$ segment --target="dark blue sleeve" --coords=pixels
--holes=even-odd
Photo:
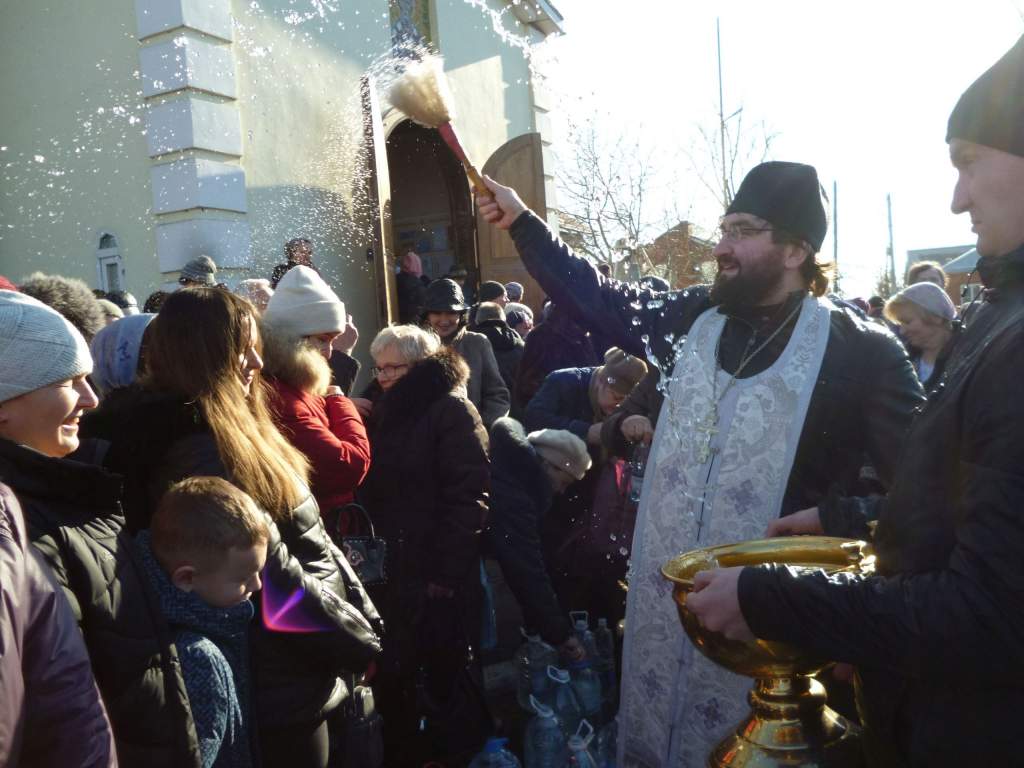
[[[230,667],[223,655],[213,642],[206,638],[192,633],[182,633],[175,642],[198,738],[203,768],[212,768],[227,735],[232,708],[238,706],[237,697]]]
[[[609,342],[636,356],[646,359],[644,337],[648,337],[653,348],[662,345],[666,334],[685,333],[698,314],[710,306],[706,288],[701,286],[680,291],[656,291],[606,278],[587,260],[578,256],[554,234],[540,218],[528,211],[518,217],[509,231],[526,269],[556,304],[568,307],[573,315],[586,329],[599,334]]]
[[[568,430],[585,441],[592,422],[575,418],[579,416],[570,400],[574,400],[575,390],[583,385],[576,369],[553,372],[546,377],[541,387],[527,405],[523,424],[529,432],[547,428]]]

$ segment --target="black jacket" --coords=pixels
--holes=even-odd
[[[862,677],[869,725],[895,743],[910,766],[1013,765],[1021,763],[1016,721],[1024,700],[1024,414],[1019,388],[1024,372],[1024,248],[997,260],[985,284],[996,289],[959,338],[949,358],[944,379],[921,410],[907,436],[896,476],[881,511],[876,540],[880,576],[866,579],[826,577],[821,573],[801,577],[782,567],[744,569],[739,582],[740,604],[749,626],[760,637],[798,643],[830,658],[856,664]]]
[[[330,542],[313,496],[306,491],[303,503],[273,523],[267,516],[271,534],[264,577],[264,591],[254,598],[258,612],[251,636],[256,712],[261,724],[276,725],[314,721],[342,702],[348,691],[337,675],[362,671],[380,650],[380,641],[373,627],[378,615],[341,552]],[[126,512],[135,530],[145,528],[162,493],[177,480],[200,475],[220,476],[230,480],[213,439],[198,408],[167,395],[132,387],[105,401],[102,407],[82,421],[85,436],[108,443],[104,464],[126,475]],[[302,589],[299,611],[313,625],[333,628],[329,631],[307,632],[272,631],[265,626],[263,612],[265,600],[280,600]]]
[[[406,324],[418,324],[426,299],[426,286],[420,278],[408,272],[400,271],[396,277],[396,283],[399,323]]]
[[[512,392],[525,346],[524,340],[501,319],[486,321],[475,326],[473,330],[487,337],[490,342],[502,378],[510,392]]]
[[[177,655],[155,594],[151,590],[126,533],[120,505],[121,479],[95,466],[47,456],[0,438],[0,478],[14,489],[23,509],[31,541],[52,570],[69,601],[83,633],[94,673],[112,724],[120,766],[142,768],[201,766],[198,742]]]
[[[538,455],[527,440],[522,426],[513,419],[503,418],[496,421],[491,431],[491,480],[492,494],[490,523],[486,534],[507,582],[523,611],[526,626],[538,630],[547,642],[558,645],[565,641],[572,631],[566,612],[561,607],[545,565],[541,539],[541,524],[551,505],[553,494],[550,482],[544,473]]]
[[[487,514],[489,464],[487,454],[487,436],[476,409],[464,395],[467,367],[455,351],[443,347],[438,353],[415,364],[387,393],[369,392],[376,400],[368,425],[373,457],[371,468],[357,495],[373,518],[378,534],[393,542],[388,556],[402,560],[393,564],[394,579],[435,584],[456,588],[477,572],[481,531]]]
[[[835,484],[845,494],[857,493],[860,472],[866,452],[884,482],[891,480],[902,438],[924,394],[904,349],[890,333],[847,309],[835,306],[831,311],[829,340],[806,418],[782,507],[783,515],[816,505]],[[574,255],[536,216],[525,212],[510,228],[518,251],[531,274],[557,305],[569,306],[579,322],[634,355],[658,359],[663,370],[671,370],[676,342],[683,338],[699,315],[712,307],[706,286],[677,291],[655,292],[605,278],[587,261]],[[731,314],[723,332],[721,366],[731,372],[756,326],[756,318]],[[742,378],[765,370],[781,353],[789,339],[784,332],[745,369]],[[781,319],[802,296],[795,293],[777,313]],[[655,389],[650,400],[655,414],[661,403],[661,395]]]
[[[590,337],[569,315],[569,310],[557,305],[551,309],[548,319],[537,325],[527,336],[513,392],[513,415],[523,412],[530,400],[540,388],[544,380],[552,371],[578,367],[600,366],[602,357],[597,353]]]

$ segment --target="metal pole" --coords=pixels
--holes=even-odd
[[[832,219],[833,229],[833,263],[835,271],[835,291],[839,294],[840,278],[838,252],[838,216],[837,193],[837,183],[834,179],[833,186],[833,195],[832,199],[833,205],[833,215]]]
[[[719,102],[722,174],[724,208],[728,208],[731,202],[731,197],[728,180],[728,164],[726,154],[726,143],[724,109],[720,31],[720,19],[716,17],[717,64],[718,68]]]
[[[892,213],[891,194],[887,194],[888,233],[889,234],[888,257],[889,263],[890,287],[894,293],[897,289],[894,255],[893,236]]]

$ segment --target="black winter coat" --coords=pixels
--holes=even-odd
[[[897,474],[881,511],[876,540],[880,576],[872,578],[826,577],[823,573],[801,576],[782,567],[744,569],[739,582],[740,604],[750,628],[760,637],[797,643],[829,658],[856,664],[862,678],[869,726],[896,744],[903,759],[912,766],[1018,765],[1021,761],[1017,720],[1024,703],[1024,404],[1019,385],[1024,375],[1024,253],[1024,248],[983,265],[986,285],[996,288],[958,340],[948,360],[944,381],[934,390],[907,435]]]
[[[540,388],[544,380],[552,371],[576,367],[598,366],[602,362],[588,334],[568,316],[568,309],[556,306],[551,311],[549,319],[537,325],[527,336],[513,393],[513,414],[522,413],[530,400]]]
[[[418,324],[426,299],[426,286],[420,278],[408,272],[400,271],[396,277],[396,286],[398,305],[399,323],[406,324]]]
[[[316,625],[335,628],[325,632],[286,632],[268,630],[263,620],[263,593],[254,600],[258,611],[251,636],[256,713],[261,724],[277,726],[318,720],[344,700],[348,691],[338,674],[360,672],[380,652],[380,642],[373,625],[379,617],[341,552],[329,540],[313,496],[306,490],[304,502],[274,523],[267,517],[271,533],[264,577],[266,594],[277,599],[302,589],[301,613]],[[134,529],[145,529],[160,497],[169,485],[188,477],[203,475],[230,478],[221,460],[215,442],[198,408],[172,396],[132,388],[104,401],[102,407],[83,420],[83,433],[108,443],[104,464],[126,474],[126,511]]]
[[[490,342],[502,378],[511,394],[514,387],[516,378],[525,347],[525,343],[518,333],[507,325],[505,321],[499,319],[486,321],[473,327],[475,331],[487,337]]]
[[[541,534],[542,522],[552,503],[553,491],[536,452],[527,440],[522,426],[513,419],[503,418],[496,421],[491,431],[491,483],[492,493],[490,522],[487,531],[489,541],[507,582],[523,611],[526,626],[537,630],[547,642],[559,646],[573,632],[566,613],[559,603],[546,567],[542,549]]]
[[[392,542],[388,556],[401,559],[390,570],[398,581],[431,582],[455,589],[477,572],[481,532],[488,510],[488,478],[487,435],[476,409],[464,395],[467,367],[455,351],[443,347],[437,354],[415,364],[390,390],[367,392],[376,400],[368,423],[373,459],[371,468],[357,495],[373,518],[378,534]]]
[[[51,569],[69,601],[83,633],[97,684],[103,697],[114,732],[119,764],[128,768],[175,768],[201,765],[198,743],[178,658],[156,596],[150,588],[124,528],[120,503],[121,479],[98,467],[66,459],[52,458],[0,438],[0,478],[14,489],[23,509],[31,541]]]
[[[834,485],[847,494],[857,493],[860,472],[866,452],[884,482],[891,480],[904,433],[924,395],[904,348],[888,331],[839,306],[831,311],[830,336],[805,421],[782,507],[783,515],[816,505]],[[526,267],[556,304],[570,307],[579,322],[632,354],[647,358],[644,337],[664,370],[671,370],[674,343],[685,335],[699,315],[712,307],[706,286],[659,293],[605,278],[588,262],[572,253],[537,217],[527,211],[515,221],[510,231]],[[722,336],[722,368],[732,371],[753,329],[746,319],[731,315]],[[757,356],[744,371],[744,377],[765,370],[781,353],[789,337],[782,333],[773,345]],[[655,389],[652,406],[660,408],[661,398]],[[790,307],[803,297],[793,294]]]

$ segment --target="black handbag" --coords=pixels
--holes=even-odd
[[[331,738],[330,768],[382,768],[384,761],[383,738],[383,719],[376,710],[372,692],[369,686],[359,684],[354,677],[349,677],[350,696],[332,716],[337,738]]]
[[[369,532],[369,536],[345,536],[337,529],[335,537],[347,560],[364,586],[378,585],[386,583],[386,540],[376,537],[372,520],[363,506],[353,502],[341,508],[338,521],[344,520],[346,512],[359,516]]]

